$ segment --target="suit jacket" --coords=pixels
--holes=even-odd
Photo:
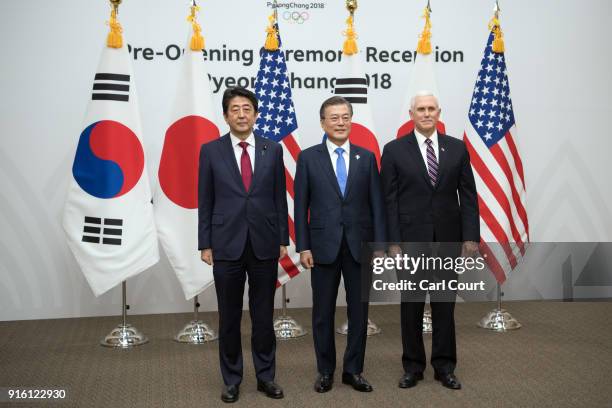
[[[361,262],[361,242],[385,242],[385,226],[384,205],[378,169],[374,154],[363,148],[350,144],[349,172],[344,197],[340,190],[327,147],[325,142],[302,151],[298,158],[294,189],[296,245],[297,252],[311,249],[315,262],[324,264],[334,262],[339,252],[344,232],[348,246],[354,259]]]
[[[278,258],[280,245],[288,245],[288,213],[286,197],[286,186],[282,147],[274,141],[255,136],[255,147],[254,172],[249,191],[245,190],[240,171],[237,164],[229,133],[221,138],[203,145],[200,152],[198,193],[199,213],[198,245],[200,250],[212,247],[214,259],[225,260],[236,260],[241,256],[244,249],[248,233],[255,256],[259,259],[269,259]]]
[[[475,183],[468,152],[463,141],[443,134],[439,134],[439,172],[436,185],[432,186],[415,134],[412,133],[390,142],[384,147],[381,168],[381,176],[387,212],[388,238],[389,242],[445,242],[480,241],[478,204]]]

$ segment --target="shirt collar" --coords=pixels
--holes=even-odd
[[[414,132],[416,136],[418,143],[419,147],[420,146],[424,145],[427,138],[415,129]],[[434,148],[438,146],[438,135],[437,130],[434,130],[434,132],[429,138],[432,142],[432,147],[435,147]]]
[[[339,147],[341,147],[350,157],[350,143],[348,139],[340,146],[338,146],[329,140],[329,138],[326,138],[326,145],[331,157],[335,157],[331,154],[335,154],[335,150]]]
[[[232,142],[232,146],[237,146],[242,140],[230,132],[230,137]],[[249,145],[254,147],[255,145],[255,141],[253,133],[251,133],[244,141],[248,143]]]

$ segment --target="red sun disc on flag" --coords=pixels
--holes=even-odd
[[[379,169],[380,167],[380,158],[381,158],[379,145],[377,140],[374,134],[366,127],[357,123],[353,122],[351,126],[351,132],[349,136],[350,142],[356,145],[366,149],[370,151],[375,155]]]
[[[177,205],[189,209],[195,209],[198,205],[198,174],[200,146],[219,137],[219,131],[216,125],[207,119],[199,116],[186,116],[176,121],[167,129],[158,172],[160,186],[167,197]]]

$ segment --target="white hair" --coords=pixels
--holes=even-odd
[[[410,111],[414,111],[415,104],[416,102],[416,98],[419,97],[432,96],[435,100],[436,104],[438,105],[438,109],[440,109],[440,106],[438,98],[432,91],[426,90],[422,90],[417,92],[411,97],[410,104]]]

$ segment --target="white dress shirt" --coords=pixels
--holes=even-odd
[[[243,148],[239,144],[242,140],[236,136],[230,133],[230,137],[234,152],[238,168],[241,173],[241,159]],[[255,156],[255,142],[254,135],[251,133],[244,141],[248,143],[247,150],[249,155],[253,174],[254,174]]]
[[[337,171],[336,167],[338,155],[335,151],[338,147],[344,148],[343,157],[345,162],[347,174],[347,177],[349,173],[350,153],[350,143],[348,139],[340,146],[338,146],[332,142],[327,137],[326,144],[330,157],[334,172],[337,176]]]
[[[427,137],[421,134],[416,130],[414,130],[417,139],[418,145],[422,155],[425,164],[428,170],[429,170],[427,158],[427,148],[428,144],[426,143]],[[439,146],[437,130],[434,130],[434,132],[429,138],[432,142],[432,147],[436,156],[436,160],[439,165]]]

